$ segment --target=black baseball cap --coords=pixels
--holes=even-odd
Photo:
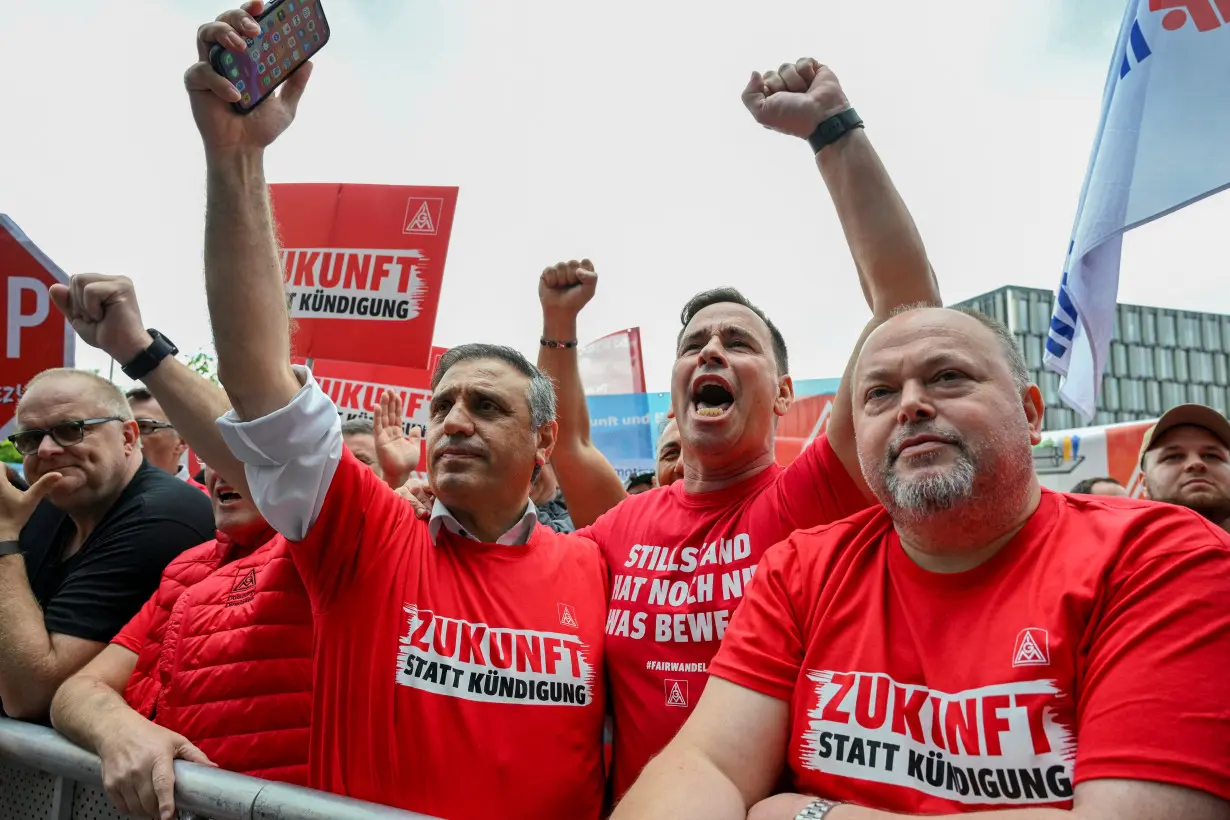
[[[652,485],[656,474],[649,472],[643,473],[635,473],[628,478],[625,483],[625,490],[630,490],[634,487],[643,484]]]

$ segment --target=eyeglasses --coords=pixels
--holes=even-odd
[[[142,436],[147,436],[152,435],[160,430],[167,429],[174,429],[174,425],[170,423],[146,418],[135,418],[139,431]]]
[[[101,424],[125,420],[119,417],[105,417],[63,422],[46,429],[36,429],[21,431],[7,437],[21,455],[32,455],[37,452],[44,437],[48,435],[61,447],[67,448],[81,443],[84,438],[86,429]]]

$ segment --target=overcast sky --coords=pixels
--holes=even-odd
[[[582,317],[583,342],[626,326],[642,326],[649,389],[666,390],[680,306],[697,290],[736,284],[773,317],[788,338],[795,378],[838,376],[867,313],[839,226],[805,144],[758,128],[738,100],[750,72],[811,55],[833,66],[920,226],[947,302],[1008,285],[1056,287],[1099,112],[1101,91],[1125,0],[802,2],[748,3],[546,0],[323,0],[334,35],[319,57],[296,123],[268,152],[269,181],[458,185],[460,192],[436,335],[438,345],[499,340],[535,356],[540,324],[535,282],[543,265],[589,255],[601,274],[598,296]],[[7,4],[0,49],[6,122],[0,137],[0,208],[68,272],[126,273],[135,280],[147,323],[166,332],[187,354],[210,344],[201,270],[204,196],[202,153],[182,86],[182,71],[194,60],[194,28],[224,8],[199,0],[92,2]],[[1225,243],[1230,197],[1220,195],[1132,233],[1125,244],[1120,301],[1230,313]],[[107,357],[80,345],[78,364],[107,371]]]

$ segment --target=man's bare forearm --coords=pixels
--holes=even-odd
[[[1230,803],[1210,793],[1160,782],[1107,778],[1085,781],[1076,787],[1071,810],[1031,807],[985,811],[978,815],[989,820],[1157,820],[1161,818],[1189,820],[1224,820],[1230,816]],[[775,802],[771,812],[764,803],[751,813],[757,820],[792,820],[811,799],[803,795],[779,795],[766,802]],[[916,816],[878,810],[851,804],[839,804],[826,816],[831,820],[904,820]],[[943,815],[927,815],[935,820],[959,820],[968,814],[948,813]]]
[[[914,304],[941,305],[938,284],[928,261],[924,244],[910,213],[863,129],[856,129],[820,152],[816,161],[831,195],[859,275],[860,282],[873,316],[853,348],[835,398],[828,430],[829,442],[856,484],[869,499],[873,497],[861,474],[854,442],[850,380],[863,343],[869,334],[899,307]]]
[[[230,409],[230,404],[223,390],[173,357],[166,357],[142,380],[166,414],[171,423],[192,449],[204,462],[223,476],[227,482],[246,496],[247,492],[246,478],[243,466],[233,455],[221,435],[215,421]]]
[[[749,808],[737,786],[705,755],[698,750],[677,744],[669,747],[646,767],[626,796],[616,808],[610,820],[744,820]]]
[[[236,412],[243,421],[261,417],[285,406],[300,387],[290,367],[290,327],[272,212],[264,175],[262,151],[249,150],[209,156],[205,245],[205,268],[208,303],[218,357],[219,376]]]
[[[559,430],[557,440],[557,449],[566,443],[570,446],[588,444],[590,432],[588,410],[581,378],[577,348],[555,348],[541,345],[537,364],[555,382],[557,394]],[[543,338],[558,341],[575,341],[577,337],[577,325],[576,316],[543,314]]]
[[[98,752],[108,736],[113,735],[117,725],[126,719],[143,719],[127,705],[121,694],[105,682],[88,674],[77,674],[65,681],[56,693],[51,706],[51,717],[54,728],[76,744],[91,751]]]
[[[1042,808],[1027,808],[1023,809],[998,810],[981,813],[988,820],[1083,820],[1080,816],[1066,810]],[[838,806],[831,810],[828,816],[829,820],[904,820],[918,816],[893,813],[847,804]],[[956,814],[931,817],[931,820],[960,820],[968,815]]]
[[[0,699],[6,713],[13,717],[30,718],[44,715],[59,681],[54,679],[54,651],[51,638],[46,629],[42,610],[30,589],[23,555],[0,556]]]
[[[560,486],[567,500],[571,518],[578,527],[587,526],[625,498],[627,494],[617,473],[591,441],[589,412],[580,373],[577,348],[555,348],[541,346],[537,365],[556,383],[559,432],[552,460]],[[572,341],[577,339],[576,315],[544,314],[543,338],[561,341]]]
[[[900,305],[919,303],[940,304],[938,284],[928,261],[924,244],[912,217],[864,130],[856,129],[819,153],[817,163],[831,196],[859,274],[864,293],[875,316],[883,320]]]

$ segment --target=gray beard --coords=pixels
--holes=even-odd
[[[948,510],[973,496],[977,471],[974,462],[963,452],[956,462],[944,472],[910,480],[903,479],[890,467],[885,474],[885,488],[894,505],[899,511],[912,515],[923,515]]]

